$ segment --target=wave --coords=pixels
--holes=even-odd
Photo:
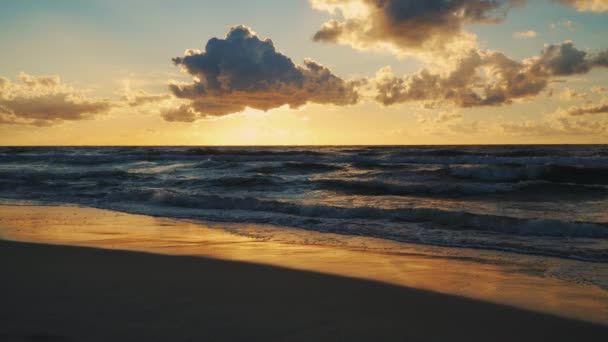
[[[562,151],[546,149],[517,149],[513,150],[495,149],[491,149],[483,151],[462,149],[460,149],[423,149],[425,150],[416,149],[405,151],[398,151],[391,154],[397,156],[441,156],[445,157],[458,156],[475,156],[486,157],[490,156],[495,157],[545,157],[552,156],[552,157],[568,155],[568,153]]]
[[[534,193],[540,191],[544,191],[548,193],[563,193],[582,192],[608,195],[608,189],[599,186],[567,184],[561,184],[542,182],[500,183],[469,183],[456,182],[395,184],[374,180],[368,181],[333,179],[321,179],[314,182],[319,189],[354,195],[383,196],[416,196],[435,195],[460,196],[505,193],[517,192],[522,193]]]
[[[599,223],[577,222],[569,222],[551,219],[527,219],[504,216],[477,214],[459,211],[452,211],[430,208],[416,208],[386,209],[374,207],[338,207],[327,205],[311,205],[273,200],[265,200],[249,197],[226,197],[215,195],[204,196],[198,195],[193,195],[160,189],[148,189],[126,192],[122,191],[108,194],[106,200],[113,202],[128,201],[144,202],[153,204],[200,209],[228,210],[260,211],[314,218],[379,220],[398,222],[430,222],[441,225],[441,229],[474,230],[530,236],[608,238],[608,225]]]
[[[238,167],[237,163],[229,163],[208,161],[194,164],[181,163],[156,166],[141,164],[127,170],[117,169],[96,169],[79,168],[66,171],[62,168],[36,171],[19,169],[0,171],[0,186],[10,187],[16,184],[27,186],[33,189],[38,186],[58,186],[62,184],[67,190],[77,182],[92,181],[99,186],[127,185],[139,188],[160,185],[187,189],[191,187],[211,187],[232,189],[254,187],[267,191],[275,191],[279,185],[284,185],[298,191],[310,188],[351,195],[382,196],[471,196],[489,194],[505,194],[509,193],[528,194],[541,193],[546,196],[579,194],[587,196],[608,196],[608,187],[599,183],[608,184],[603,169],[575,169],[567,167],[553,167],[545,169],[506,167],[452,167],[448,169],[407,171],[403,174],[391,172],[369,174],[364,177],[375,177],[367,180],[358,174],[359,179],[315,178],[307,178],[287,184],[285,178],[278,176],[314,174],[343,170],[342,166],[327,164],[305,163],[285,163],[248,169],[246,174],[236,172],[227,174],[222,170]],[[471,181],[446,180],[436,176],[447,172],[453,177],[475,180]],[[379,176],[400,181],[382,181]],[[568,179],[568,183],[555,182]],[[202,173],[199,169],[206,169]]]
[[[256,188],[260,190],[268,190],[276,187],[285,181],[279,177],[254,177],[232,176],[224,176],[226,177],[212,178],[186,178],[173,180],[165,182],[165,187],[180,189],[210,188],[214,187],[223,189],[226,188],[232,190],[244,189],[245,190]]]
[[[268,176],[260,177],[227,176],[219,178],[216,179],[204,180],[207,185],[223,187],[239,188],[240,187],[244,188],[253,187],[263,187],[276,186],[283,182],[283,179],[279,177],[272,177]]]
[[[286,162],[279,165],[271,165],[256,167],[249,169],[248,172],[263,173],[280,173],[289,172],[312,173],[330,172],[335,171],[343,170],[344,167],[337,165],[333,164],[329,164],[306,162]]]
[[[508,164],[502,165],[466,166],[467,167],[457,166],[449,167],[447,172],[451,175],[456,177],[463,178],[487,181],[511,181],[534,180],[541,180],[553,182],[557,182],[583,184],[608,184],[608,167],[588,167],[557,165],[547,165],[525,166]]]
[[[240,166],[238,163],[231,162],[217,161],[209,159],[195,163],[194,168],[201,169],[229,169],[236,168]]]
[[[321,163],[352,163],[354,167],[389,168],[403,167],[403,164],[434,164],[438,165],[459,164],[485,165],[490,164],[543,165],[550,164],[571,166],[575,165],[587,167],[608,167],[608,152],[602,147],[542,148],[536,147],[511,149],[511,147],[456,147],[450,148],[396,147],[374,147],[346,148],[332,147],[296,148],[256,147],[252,148],[216,147],[187,148],[183,147],[93,148],[0,148],[0,155],[3,163],[17,163],[24,162],[75,165],[91,165],[127,163],[143,161],[160,162],[164,161],[195,162],[203,158],[219,161],[247,162],[251,161]]]
[[[318,156],[325,156],[327,153],[305,149],[299,149],[295,150],[291,149],[284,150],[280,150],[268,148],[246,149],[220,148],[194,148],[186,151],[187,155],[205,156],[226,155],[258,156],[286,156],[295,155]]]
[[[360,160],[349,163],[352,167],[362,169],[380,169],[380,170],[384,169],[395,170],[395,169],[402,170],[409,170],[414,168],[415,166],[411,164],[403,163],[391,163],[383,162],[379,160],[372,160],[366,159],[368,160]]]
[[[320,189],[333,191],[346,194],[379,196],[388,195],[398,196],[409,195],[447,194],[458,195],[486,194],[491,193],[507,192],[515,190],[516,186],[509,184],[459,183],[447,183],[397,184],[387,183],[379,181],[362,181],[352,180],[327,179],[315,181],[316,186]]]
[[[92,169],[94,170],[72,171],[57,170],[35,171],[28,170],[27,172],[22,170],[6,171],[0,171],[0,183],[4,183],[23,182],[28,183],[33,182],[56,181],[100,180],[115,180],[138,179],[152,178],[148,174],[140,173],[134,173],[122,170],[114,169],[104,170]]]
[[[606,208],[608,204],[608,156],[604,146],[518,147],[333,147],[296,147],[264,148],[231,147],[51,148],[0,148],[0,197],[77,204],[109,209],[140,210],[142,214],[174,216],[179,212],[190,218],[244,222],[266,223],[324,231],[398,239],[402,241],[439,244],[443,241],[457,244],[466,240],[466,247],[478,243],[494,248],[499,245],[528,253],[535,246],[546,252],[549,247],[577,255],[599,248],[592,239],[570,239],[570,237],[606,238]],[[316,200],[326,205],[309,205]],[[555,215],[565,205],[567,210]],[[516,217],[539,218],[531,220]],[[529,238],[519,236],[542,236]]]

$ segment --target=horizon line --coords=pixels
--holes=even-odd
[[[39,147],[43,148],[58,147],[90,147],[94,148],[109,147],[259,147],[345,147],[409,147],[432,146],[604,146],[608,146],[608,143],[531,143],[477,144],[469,144],[465,143],[463,144],[286,144],[282,145],[278,144],[250,145],[213,145],[195,144],[173,145],[149,145],[145,144],[139,145],[84,145],[0,145],[0,148],[14,148]]]

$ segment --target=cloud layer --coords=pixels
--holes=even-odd
[[[433,73],[426,69],[405,78],[396,77],[388,67],[378,71],[375,82],[377,90],[376,100],[386,105],[410,101],[427,101],[430,105],[443,102],[449,102],[461,107],[471,107],[508,104],[517,99],[533,98],[546,88],[552,77],[582,74],[589,72],[592,68],[608,66],[608,50],[593,54],[575,48],[571,42],[560,44],[546,45],[539,56],[519,62],[499,52],[472,50],[464,57],[459,60],[454,70],[446,74]]]
[[[185,56],[173,58],[173,62],[193,77],[193,82],[188,84],[171,84],[169,88],[175,97],[189,101],[189,110],[182,108],[164,113],[163,117],[172,121],[191,121],[208,116],[220,116],[242,111],[247,107],[262,110],[267,110],[287,105],[294,109],[310,102],[323,104],[346,105],[357,103],[358,98],[357,88],[358,82],[344,80],[336,76],[326,67],[310,59],[306,59],[303,66],[297,65],[288,57],[277,51],[270,39],[260,40],[257,35],[245,26],[237,26],[230,29],[225,39],[214,38],[208,41],[204,51],[187,50]]]
[[[424,1],[412,0],[310,0],[313,8],[334,13],[340,12],[344,18],[344,21],[331,20],[325,23],[314,36],[314,41],[337,43],[351,46],[358,49],[378,49],[390,51],[400,56],[415,55],[428,57],[439,54],[445,57],[476,46],[475,35],[465,30],[463,25],[471,23],[494,23],[501,22],[512,7],[523,4],[526,0],[428,0]]]
[[[73,121],[93,118],[94,116],[107,112],[113,107],[109,101],[87,99],[68,85],[63,84],[58,76],[33,76],[23,73],[19,77],[20,82],[16,83],[6,78],[0,78],[0,124],[28,124],[40,126],[47,126],[67,121]]]
[[[550,117],[535,121],[531,120],[520,122],[509,122],[500,124],[502,131],[507,134],[519,136],[608,136],[608,121],[597,121],[585,120],[575,117],[559,116],[557,117]]]

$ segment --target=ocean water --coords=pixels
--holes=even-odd
[[[549,256],[604,263],[608,261],[608,146],[598,145],[543,146],[402,146],[370,147],[366,146],[288,147],[0,147],[0,198],[6,201],[33,201],[37,203],[81,205],[143,214],[210,221],[258,223],[349,235],[376,237],[404,242],[440,246],[465,247]]]

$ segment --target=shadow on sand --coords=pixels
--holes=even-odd
[[[0,341],[460,341],[608,341],[608,327],[591,324],[474,300],[376,282],[266,266],[196,257],[172,256],[88,248],[0,241]]]

